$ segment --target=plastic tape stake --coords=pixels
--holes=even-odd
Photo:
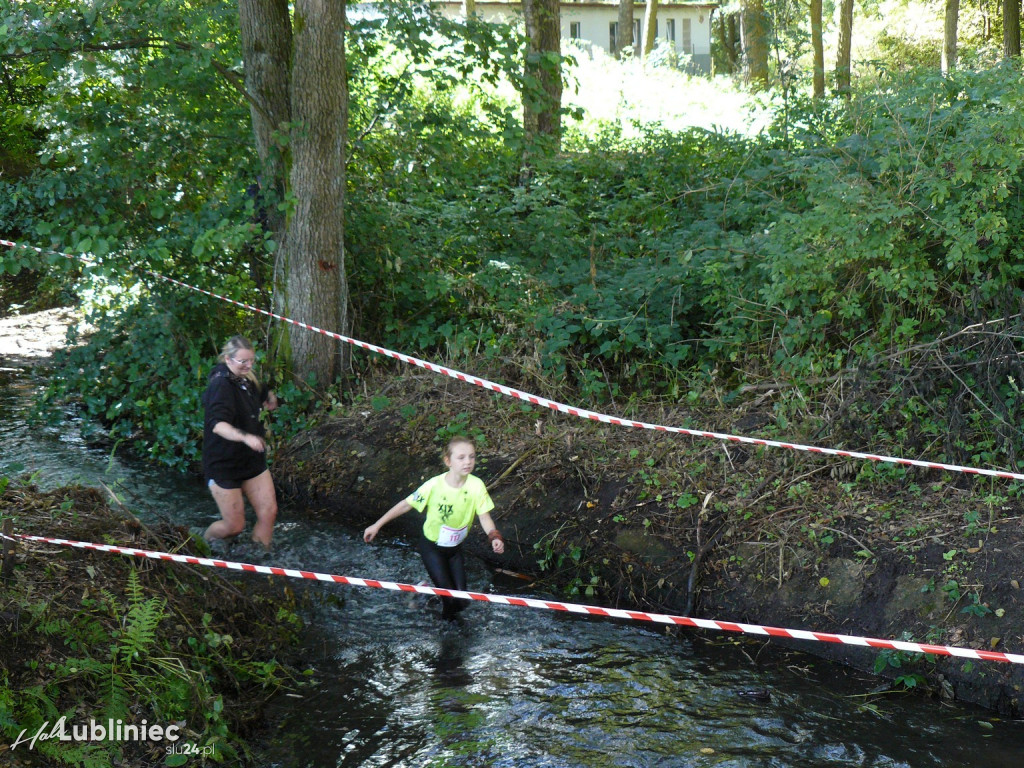
[[[690,618],[676,615],[617,609],[549,600],[453,590],[371,579],[349,577],[303,570],[259,565],[208,558],[23,534],[14,534],[17,539],[118,554],[241,571],[396,591],[411,592],[538,609],[562,611],[577,614],[755,635],[808,641],[836,643],[865,647],[1020,664],[1024,664],[1024,655],[929,644],[799,630],[715,620]],[[0,533],[1,538],[11,538]]]

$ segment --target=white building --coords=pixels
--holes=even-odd
[[[711,71],[711,17],[719,2],[674,2],[670,0],[660,0],[658,4],[656,37],[659,42],[683,57],[682,65],[695,71],[707,73]],[[599,49],[613,53],[618,23],[618,0],[564,0],[561,4],[561,38],[583,49]],[[521,16],[521,3],[511,0],[476,0],[476,12],[483,20],[510,23],[515,23]],[[458,0],[436,0],[430,5],[450,18],[462,17],[465,5]],[[634,48],[639,49],[643,39],[644,2],[635,2],[634,7]]]

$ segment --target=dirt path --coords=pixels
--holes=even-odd
[[[54,350],[64,346],[68,328],[81,319],[81,314],[77,309],[64,307],[27,314],[0,318],[0,357],[5,363],[18,362],[31,362],[51,355]]]

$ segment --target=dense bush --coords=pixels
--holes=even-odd
[[[352,238],[355,259],[380,268],[357,270],[365,333],[398,346],[463,357],[486,351],[508,375],[522,376],[551,392],[567,386],[574,396],[594,403],[628,394],[677,396],[696,370],[715,371],[719,384],[735,387],[770,376],[797,400],[826,395],[839,376],[856,379],[857,398],[822,404],[818,410],[843,412],[845,424],[863,432],[891,425],[886,438],[919,446],[942,434],[946,452],[962,457],[966,445],[986,445],[1015,454],[1017,413],[1010,323],[997,327],[1001,353],[961,329],[1016,314],[1021,300],[1020,181],[1020,80],[1010,67],[948,77],[916,72],[842,103],[792,102],[782,122],[755,141],[717,133],[651,133],[632,141],[611,128],[596,137],[570,136],[565,153],[539,161],[528,184],[521,184],[512,159],[498,147],[471,147],[464,154],[477,183],[461,183],[464,166],[391,175],[373,190],[353,187],[354,233],[363,221],[375,221],[374,237]]]
[[[587,123],[587,135],[569,128],[559,153],[534,153],[525,173],[515,100],[474,84],[518,77],[515,36],[486,26],[431,26],[400,16],[354,28],[351,51],[351,140],[347,198],[347,262],[357,337],[588,405],[652,397],[680,399],[697,379],[728,394],[755,383],[782,393],[774,402],[780,426],[798,406],[814,425],[829,418],[859,442],[871,431],[912,447],[943,436],[946,452],[1016,453],[1018,416],[1012,324],[1021,302],[1021,81],[1012,67],[944,76],[916,72],[880,81],[869,91],[840,102],[802,100],[791,92],[776,124],[754,139],[729,133]],[[195,454],[197,397],[207,365],[223,336],[242,329],[264,338],[258,319],[209,300],[145,287],[126,261],[253,303],[268,305],[273,243],[258,226],[258,201],[243,192],[258,173],[243,136],[244,107],[193,51],[169,49],[146,53],[143,67],[124,56],[71,60],[80,78],[54,94],[36,119],[50,130],[45,164],[28,179],[0,183],[0,229],[28,233],[97,262],[74,278],[83,292],[102,277],[118,295],[117,311],[97,314],[98,333],[69,355],[52,391],[53,400],[72,395],[118,439],[131,437],[158,459],[179,464]],[[235,31],[227,14],[206,19],[196,32],[223,50],[233,50]],[[8,269],[26,267],[26,255],[7,253],[0,262]],[[173,121],[179,136],[171,142],[158,127]],[[143,95],[156,93],[159,104],[143,106]],[[132,87],[110,88],[114,76]]]

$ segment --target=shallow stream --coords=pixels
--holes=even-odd
[[[794,767],[1018,768],[1024,764],[1024,722],[1002,720],[980,710],[914,695],[873,693],[879,681],[798,653],[784,653],[742,638],[688,631],[666,634],[652,626],[482,603],[470,606],[463,627],[445,628],[428,598],[376,589],[296,582],[324,593],[307,613],[306,659],[317,683],[297,695],[280,696],[271,709],[269,735],[259,747],[269,768],[326,768],[337,766],[566,768],[667,766]],[[0,369],[0,466],[17,461],[45,488],[76,482],[109,487],[141,517],[202,526],[213,520],[214,506],[199,481],[85,445],[70,419],[59,431],[27,426],[25,415],[41,384],[30,370],[14,365]],[[301,509],[281,510],[272,564],[353,576],[417,583],[425,576],[417,554],[405,543],[383,535],[373,547],[363,543],[355,526],[315,519]],[[525,583],[494,575],[480,563],[471,563],[470,590],[533,594]]]

